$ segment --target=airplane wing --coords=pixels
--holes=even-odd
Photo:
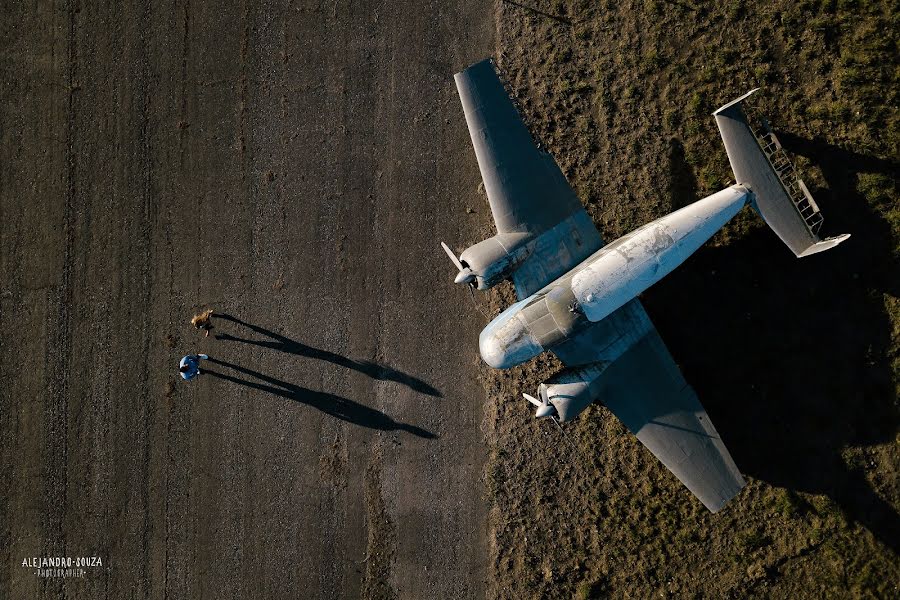
[[[520,299],[526,297],[578,264],[602,246],[600,235],[551,155],[538,149],[507,93],[490,59],[485,59],[454,76],[493,217],[498,233],[527,232],[537,237],[535,248],[528,260],[512,275]]]
[[[637,300],[633,300],[618,311],[552,350],[568,366],[602,363],[606,367],[600,377],[600,401],[710,510],[715,513],[744,487],[745,482],[693,389],[688,385],[642,306]]]

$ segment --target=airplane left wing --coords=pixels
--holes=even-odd
[[[693,389],[688,385],[639,301],[633,300],[613,314],[551,350],[569,367],[596,365],[603,369],[598,382],[599,400],[713,513],[719,510],[744,487],[745,482]]]
[[[602,246],[602,240],[592,221],[551,155],[538,149],[506,91],[490,59],[486,59],[454,75],[491,210],[498,233],[528,233],[534,237],[534,247],[529,257],[512,275],[519,299],[525,298],[578,264]]]

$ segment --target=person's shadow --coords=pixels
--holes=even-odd
[[[291,339],[254,324],[248,323],[228,314],[215,314],[216,318],[227,320],[247,328],[268,338],[267,340],[258,340],[238,337],[227,333],[217,334],[215,339],[244,343],[320,360],[324,360],[336,365],[356,371],[376,380],[396,382],[405,385],[417,392],[434,397],[442,397],[442,393],[426,382],[413,376],[387,366],[368,361],[352,359],[330,351],[313,347]]]
[[[864,526],[896,553],[900,548],[900,518],[894,508],[869,485],[864,470],[871,465],[864,447],[893,442],[898,432],[898,416],[890,356],[892,323],[886,311],[885,296],[897,296],[899,280],[890,227],[857,190],[857,173],[876,172],[895,176],[899,165],[782,133],[777,134],[788,152],[804,155],[821,168],[830,188],[810,190],[820,205],[830,234],[849,232],[853,236],[836,249],[798,260],[761,221],[736,241],[723,246],[703,248],[674,273],[656,285],[642,298],[659,331],[697,393],[742,472],[789,490],[829,495],[846,515]],[[862,449],[846,454],[842,451],[849,446]]]
[[[368,428],[387,431],[398,430],[405,431],[422,438],[433,439],[438,436],[428,431],[413,425],[395,421],[386,414],[346,398],[329,393],[315,391],[282,381],[255,371],[210,356],[209,362],[241,373],[260,381],[253,381],[233,376],[222,372],[203,369],[204,374],[298,402],[312,407],[338,419]]]

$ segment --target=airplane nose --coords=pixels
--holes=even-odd
[[[519,315],[515,315],[510,318],[501,315],[486,327],[481,333],[479,340],[479,347],[482,358],[490,366],[500,369],[506,369],[522,363],[541,353],[543,349],[534,339]]]
[[[485,362],[493,368],[505,368],[506,356],[505,350],[494,335],[486,335],[484,330],[480,336],[479,343],[480,354]]]

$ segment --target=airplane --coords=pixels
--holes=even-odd
[[[492,367],[506,370],[550,350],[567,368],[539,385],[537,396],[522,395],[537,408],[534,416],[567,423],[596,401],[607,407],[711,512],[717,512],[745,486],[745,482],[693,389],[685,380],[637,296],[679,266],[742,209],[749,204],[798,258],[831,249],[848,238],[849,234],[821,239],[822,214],[768,126],[753,131],[741,105],[757,88],[713,112],[737,183],[643,226],[606,245],[552,156],[537,146],[510,99],[493,61],[487,58],[454,75],[497,234],[470,247],[458,257],[444,242],[440,243],[458,270],[454,281],[482,291],[511,278],[518,300],[485,326],[478,339],[481,358]]]

